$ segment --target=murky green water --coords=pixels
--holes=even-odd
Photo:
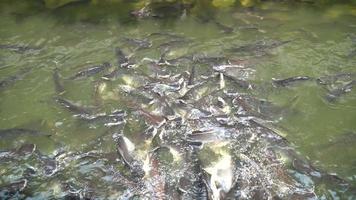
[[[138,87],[149,83],[150,79],[139,74],[157,73],[151,68],[146,66],[148,58],[158,60],[162,52],[159,45],[169,40],[165,37],[148,37],[153,45],[148,49],[135,50],[135,46],[127,43],[124,38],[145,38],[152,33],[173,33],[191,40],[180,45],[172,47],[167,55],[167,60],[186,55],[215,56],[224,56],[234,63],[246,67],[252,72],[244,78],[254,87],[238,90],[252,96],[267,100],[278,106],[278,110],[272,109],[265,114],[275,121],[278,130],[302,156],[308,158],[313,165],[329,173],[334,173],[356,186],[356,91],[354,87],[332,100],[327,98],[328,92],[356,80],[356,7],[345,5],[336,5],[319,8],[302,4],[287,4],[267,3],[254,10],[235,8],[215,11],[215,21],[235,29],[230,33],[224,33],[215,22],[203,22],[194,16],[183,16],[178,19],[144,19],[133,22],[119,19],[117,15],[104,15],[102,19],[82,20],[81,15],[70,15],[71,10],[60,12],[34,12],[24,16],[20,15],[23,5],[11,6],[2,5],[0,17],[0,45],[32,46],[37,48],[20,52],[13,48],[0,48],[0,81],[10,76],[21,73],[21,69],[31,69],[18,79],[0,89],[0,129],[23,128],[38,130],[52,136],[33,136],[25,135],[0,138],[0,150],[17,148],[26,143],[35,143],[42,154],[52,156],[64,149],[65,152],[87,152],[93,150],[101,152],[115,152],[115,145],[110,134],[121,131],[135,144],[140,158],[145,159],[146,144],[141,134],[151,125],[138,114],[129,102],[133,101],[121,86]],[[53,99],[57,96],[52,76],[57,67],[66,92],[60,96],[78,104],[97,107],[98,112],[110,112],[116,109],[126,110],[128,118],[125,125],[109,128],[102,123],[88,123],[79,119]],[[112,81],[102,80],[102,76],[111,70],[78,80],[67,80],[80,69],[106,62],[116,65],[117,59],[115,52],[115,47],[120,47],[125,53],[132,56],[139,67],[122,73]],[[16,170],[16,166],[3,162],[0,169],[0,185],[20,179],[23,169]],[[276,41],[290,41],[285,44],[260,50],[252,49],[229,51],[229,49],[260,42],[266,44]],[[286,87],[273,86],[273,79],[283,79],[296,76],[310,76],[311,80],[298,82]],[[154,69],[171,76],[190,70],[190,64],[181,66]],[[350,72],[351,77],[341,78],[326,85],[318,84],[317,78]],[[198,65],[196,70],[198,75],[207,75],[210,65]],[[46,198],[46,183],[41,183],[39,190],[45,193],[36,193],[36,198]],[[56,197],[57,186],[49,181],[47,186],[53,189],[52,193]],[[72,176],[70,169],[72,164],[67,164],[67,175]],[[71,180],[66,174],[61,174],[61,180]],[[154,114],[160,114],[156,108],[148,107]],[[99,171],[91,175],[99,177],[103,176]],[[140,103],[146,103],[143,97],[138,97]],[[80,173],[85,174],[85,164]],[[236,86],[226,85],[234,90]],[[96,162],[97,167],[103,163]]]

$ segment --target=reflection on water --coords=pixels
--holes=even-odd
[[[355,147],[356,129],[354,121],[356,117],[355,68],[356,61],[355,6],[330,6],[322,9],[300,4],[292,8],[284,4],[269,3],[252,10],[234,8],[214,12],[214,20],[189,15],[175,19],[159,19],[151,18],[129,21],[127,17],[108,16],[92,21],[74,17],[65,12],[34,11],[19,19],[20,6],[3,6],[0,21],[0,140],[0,177],[1,196],[46,198],[162,199],[236,199],[287,198],[292,199],[319,198],[323,199],[355,197]]]

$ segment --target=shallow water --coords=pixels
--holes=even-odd
[[[135,100],[144,107],[149,105],[145,97],[140,96],[133,98],[124,91],[123,86],[134,88],[153,82],[141,74],[154,74],[156,69],[159,74],[173,76],[191,70],[189,65],[183,64],[172,67],[153,68],[147,67],[148,59],[158,60],[162,53],[158,45],[170,40],[165,37],[149,37],[153,47],[137,50],[134,46],[125,42],[125,38],[147,38],[149,34],[158,32],[176,34],[190,40],[179,45],[171,47],[166,59],[173,59],[185,55],[210,56],[225,56],[231,61],[247,68],[250,73],[238,75],[254,86],[245,90],[228,83],[226,88],[266,100],[277,107],[266,107],[267,111],[257,110],[271,118],[277,131],[304,157],[320,170],[337,175],[356,186],[356,92],[354,88],[331,101],[326,98],[329,91],[356,79],[356,75],[324,85],[316,83],[318,78],[342,73],[356,73],[356,7],[347,5],[332,5],[320,8],[302,4],[265,3],[254,10],[235,8],[214,11],[215,21],[233,28],[233,33],[224,33],[214,21],[203,22],[196,16],[183,16],[177,19],[142,19],[135,21],[112,15],[108,15],[90,20],[80,15],[70,15],[70,9],[59,12],[38,11],[34,13],[26,13],[24,17],[18,14],[24,6],[20,5],[2,5],[0,17],[0,44],[37,47],[23,52],[8,48],[0,48],[0,80],[4,80],[9,76],[20,73],[23,68],[31,70],[10,84],[0,88],[0,129],[21,128],[36,129],[52,136],[33,136],[25,135],[0,138],[0,150],[18,148],[25,143],[34,143],[42,154],[51,157],[62,151],[73,159],[59,158],[65,165],[66,172],[56,176],[59,181],[84,186],[69,178],[75,174],[81,177],[96,167],[106,165],[100,160],[87,165],[78,163],[70,153],[96,151],[102,153],[115,152],[116,147],[111,135],[116,132],[121,132],[135,144],[138,158],[145,161],[148,148],[142,133],[151,125],[148,119],[137,114],[137,105],[130,105]],[[56,92],[52,76],[57,67],[66,92],[60,96],[81,105],[96,106],[99,112],[110,112],[116,109],[125,110],[127,115],[126,123],[117,127],[109,128],[102,123],[88,123],[79,119],[55,101]],[[131,55],[140,66],[123,72],[114,80],[107,81],[100,78],[109,71],[77,80],[67,79],[81,69],[108,62],[115,66],[117,62],[115,47],[120,47],[127,55]],[[62,196],[56,178],[49,182],[40,182],[46,179],[37,178],[35,198],[45,198],[51,195],[57,198]],[[0,171],[0,185],[18,180],[25,169],[2,161]],[[309,76],[312,80],[296,82],[286,87],[273,86],[273,79],[283,79],[295,76]],[[263,46],[278,41],[289,41],[285,44],[259,49],[227,50],[251,44],[257,44],[262,41]],[[119,185],[109,189],[104,183],[97,188],[112,198],[116,198],[120,189]],[[208,75],[213,66],[209,65],[196,65],[196,76]],[[165,115],[162,104],[154,105],[146,109],[155,114]],[[99,169],[91,174],[91,180],[104,178]],[[218,80],[209,85],[208,90],[219,86]],[[112,171],[125,171],[121,165],[115,167]],[[38,167],[33,161],[24,165]],[[332,198],[320,192],[319,197]],[[77,172],[74,166],[82,166]],[[192,97],[199,99],[199,93]]]

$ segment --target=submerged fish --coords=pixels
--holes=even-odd
[[[4,88],[8,87],[15,83],[17,81],[22,79],[29,73],[32,68],[25,68],[20,70],[14,75],[9,76],[4,79],[0,80],[0,90]]]
[[[223,56],[193,56],[193,59],[194,63],[205,64],[215,67],[214,66],[226,65],[229,64],[229,59]]]
[[[335,102],[338,98],[347,93],[351,92],[351,91],[353,87],[356,83],[356,81],[354,80],[346,84],[339,88],[337,88],[333,90],[329,91],[325,97],[327,101],[331,102]]]
[[[129,56],[126,56],[125,54],[120,48],[116,47],[115,49],[115,53],[117,60],[118,67],[127,68],[131,68],[135,66],[136,65],[129,60]],[[117,75],[118,71],[117,70],[113,70],[115,71],[111,72],[111,76],[116,75]]]
[[[113,137],[117,145],[117,151],[123,161],[128,168],[129,168],[134,180],[138,180],[142,178],[145,174],[145,173],[140,162],[134,159],[134,158],[131,154],[135,147],[133,143],[124,136],[121,134],[114,134]]]
[[[266,51],[271,49],[276,48],[283,45],[291,42],[291,40],[288,40],[284,41],[274,41],[270,42],[262,41],[255,42],[257,43],[243,45],[238,47],[234,47],[229,49],[230,52],[239,53],[254,53],[258,55],[263,55],[267,52]]]
[[[132,45],[136,46],[137,48],[136,50],[149,48],[153,45],[152,44],[148,39],[142,39],[128,38],[123,39],[129,44]]]
[[[323,76],[316,79],[317,83],[323,85],[328,85],[333,84],[340,81],[349,81],[356,77],[356,75],[354,73],[342,72],[343,73],[339,73],[332,75]]]
[[[98,122],[102,123],[106,126],[109,127],[121,125],[123,122],[124,124],[124,117],[126,116],[126,112],[122,110],[116,110],[108,114],[104,113],[99,114],[87,115],[88,114],[79,115],[79,119],[80,118],[90,123],[98,123]]]
[[[76,104],[68,100],[61,97],[54,97],[55,101],[60,104],[60,105],[64,107],[75,114],[79,114],[80,115],[85,114],[89,114],[89,115],[93,113],[93,108],[91,107],[84,107]]]
[[[165,32],[155,32],[150,34],[149,33],[148,37],[166,37],[174,39],[183,39],[183,36],[173,33]]]
[[[59,76],[58,68],[55,68],[54,72],[53,73],[53,79],[55,87],[55,90],[58,95],[62,95],[65,91],[64,87],[60,79],[60,74]]]
[[[95,75],[111,67],[111,64],[107,62],[104,62],[103,64],[90,67],[82,70],[76,73],[76,74],[69,78],[69,79],[73,80],[78,79],[85,77],[87,77]]]
[[[191,69],[188,82],[188,87],[190,85],[194,85],[194,81],[196,74],[195,76],[196,70],[195,71],[195,66],[194,64],[191,68]]]
[[[0,138],[6,138],[17,137],[22,135],[39,136],[46,136],[48,137],[52,135],[35,130],[30,129],[16,128],[12,128],[10,129],[0,129]]]
[[[5,49],[13,51],[17,53],[23,53],[31,51],[40,50],[40,48],[36,47],[25,46],[17,45],[0,44],[0,49]]]
[[[208,183],[209,182],[207,179],[206,174],[202,168],[201,163],[198,157],[198,151],[197,147],[192,147],[191,149],[187,151],[186,160],[187,158],[186,165],[187,167],[183,177],[180,178],[179,183],[179,190],[181,191],[182,195],[182,199],[189,199],[206,200],[211,199],[211,190]]]
[[[118,66],[121,66],[127,63],[128,63],[128,58],[120,48],[116,47],[115,49],[115,53],[117,60]]]
[[[296,77],[292,77],[284,79],[273,79],[273,83],[275,86],[279,86],[284,87],[288,86],[296,82],[311,80],[312,79],[308,76],[294,76]]]
[[[165,42],[157,46],[159,47],[159,48],[167,51],[168,50],[174,47],[182,46],[182,45],[186,44],[191,40],[185,39],[176,39],[174,40],[170,40],[172,41]]]
[[[19,199],[21,198],[19,193],[21,192],[27,187],[28,181],[27,179],[23,179],[15,182],[13,182],[9,184],[7,184],[0,186],[0,197],[6,199],[11,199],[16,198],[14,199]]]
[[[21,157],[25,157],[32,154],[36,151],[37,147],[35,144],[24,144],[17,149],[13,149],[4,151],[0,151],[0,162],[7,161],[12,161]]]
[[[225,25],[219,22],[215,21],[216,26],[224,33],[231,33],[235,30],[233,28]]]

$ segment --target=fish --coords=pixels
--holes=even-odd
[[[221,23],[220,22],[214,21],[215,25],[221,30],[221,32],[228,34],[228,33],[232,33],[234,30],[233,28],[225,25]]]
[[[229,64],[229,59],[224,56],[193,56],[193,59],[194,63],[205,64],[207,64],[214,67],[215,66],[217,66]]]
[[[166,37],[174,39],[183,39],[184,37],[180,35],[174,34],[176,33],[162,32],[153,32],[155,33],[151,33],[146,36],[149,37]]]
[[[159,126],[164,123],[165,123],[166,119],[167,121],[166,117],[158,115],[156,115],[144,109],[139,109],[138,111],[145,119],[147,121],[151,124],[158,126]]]
[[[145,172],[142,167],[142,164],[137,161],[131,154],[131,152],[135,149],[134,145],[131,141],[121,134],[117,133],[116,132],[113,136],[117,146],[117,151],[121,158],[125,164],[130,170],[132,174],[134,180],[139,180],[143,178],[145,174]]]
[[[55,158],[52,158],[48,156],[39,154],[39,156],[43,169],[43,171],[44,175],[48,177],[54,175],[59,170],[58,168],[59,166]]]
[[[124,119],[126,115],[126,112],[122,110],[114,110],[114,111],[108,114],[104,113],[91,115],[83,114],[85,115],[79,115],[78,117],[88,122],[89,123],[98,123],[98,122],[102,123],[107,127],[111,127],[120,125],[126,121]]]
[[[117,61],[118,66],[127,65],[125,64],[129,62],[128,58],[120,48],[116,47],[115,49],[115,53],[117,60]]]
[[[19,53],[21,54],[26,52],[40,50],[40,48],[38,47],[23,46],[19,45],[2,44],[0,44],[0,45],[0,49],[5,49],[10,50],[14,52]]]
[[[187,167],[185,172],[183,176],[179,180],[178,187],[182,194],[182,199],[187,199],[208,200],[212,198],[210,191],[212,190],[209,187],[208,181],[204,175],[205,173],[201,165],[201,162],[198,157],[198,148],[196,147],[191,147],[186,154],[186,163]]]
[[[79,115],[87,114],[89,115],[93,113],[93,108],[91,107],[84,107],[76,104],[68,100],[61,97],[55,97],[54,100],[62,106],[69,110],[69,111]]]
[[[60,74],[59,76],[58,68],[55,68],[53,74],[53,79],[56,93],[59,95],[63,95],[61,94],[65,93],[65,90],[63,85],[60,79]]]
[[[231,81],[241,88],[246,89],[254,88],[252,87],[254,86],[250,83],[248,81],[237,78],[226,73],[221,73],[219,74],[223,74],[226,78],[227,79]]]
[[[19,192],[22,192],[26,188],[28,184],[28,180],[26,179],[20,179],[22,180],[18,180],[9,184],[1,185],[0,188],[0,197],[6,199],[11,199],[15,198],[16,199],[20,199]]]
[[[236,53],[254,53],[258,55],[263,55],[265,54],[267,50],[271,49],[276,48],[283,45],[291,42],[291,40],[288,40],[284,41],[275,41],[269,42],[263,41],[259,41],[252,44],[248,44],[237,47],[235,47],[228,49],[228,51]]]
[[[175,58],[165,60],[161,60],[167,65],[176,66],[185,66],[191,64],[193,61],[193,56],[189,55],[185,55]]]
[[[190,85],[194,85],[194,81],[196,70],[195,69],[195,65],[192,65],[188,81],[188,87]]]
[[[168,189],[166,183],[165,171],[162,167],[162,156],[167,153],[170,153],[169,148],[164,146],[159,146],[151,151],[149,155],[149,171],[148,173],[150,177],[150,181],[149,185],[152,186],[154,199],[158,199],[161,200],[166,199],[166,190]]]
[[[102,63],[104,64],[89,67],[78,72],[74,75],[69,78],[70,80],[74,80],[95,75],[111,67],[111,64],[107,62]]]
[[[131,68],[136,66],[137,65],[129,60],[129,56],[126,56],[124,52],[118,47],[115,48],[115,53],[117,60],[118,67],[127,68]],[[115,70],[111,73],[119,73],[117,72],[119,71]]]
[[[24,68],[19,70],[16,74],[12,75],[9,76],[1,80],[0,81],[0,90],[3,89],[12,85],[19,80],[21,80],[30,72],[32,68],[31,68],[27,67],[29,68]]]
[[[124,41],[131,45],[135,46],[138,48],[135,50],[146,49],[152,47],[152,42],[151,42],[147,39],[142,39],[128,38],[124,38]]]
[[[168,51],[167,50],[173,47],[175,47],[183,45],[189,42],[191,40],[185,39],[177,39],[173,40],[170,41],[166,42],[165,42],[159,45],[158,44],[158,48]]]
[[[286,87],[291,85],[293,83],[303,81],[311,80],[311,77],[307,76],[294,76],[296,77],[292,77],[284,79],[273,79],[273,84],[276,86]]]
[[[356,77],[354,73],[344,72],[340,73],[339,73],[331,75],[323,76],[316,79],[317,84],[324,85],[328,85],[333,84],[339,81],[348,81],[352,80],[352,78]]]
[[[206,168],[204,168],[205,171],[211,175],[210,178],[210,186],[212,190],[213,199],[215,200],[224,199],[224,198],[231,189],[233,187],[234,181],[233,162],[231,156],[225,152],[224,153],[219,160],[212,165]]]
[[[11,128],[9,129],[0,129],[0,138],[9,138],[16,137],[24,135],[35,136],[44,136],[49,137],[52,135],[36,130],[20,128]]]
[[[0,152],[0,162],[13,161],[16,159],[17,159],[20,157],[25,157],[31,155],[36,151],[37,147],[35,144],[24,144],[19,147],[20,148],[3,151]]]
[[[356,145],[356,132],[348,131],[350,132],[346,132],[340,135],[338,135],[333,139],[326,145],[325,144],[325,148],[335,147],[335,146],[352,147],[355,143]]]
[[[335,102],[338,98],[347,93],[351,92],[351,91],[353,87],[356,83],[356,81],[354,80],[346,84],[341,87],[337,88],[333,90],[329,91],[325,97],[325,99],[329,102]]]

